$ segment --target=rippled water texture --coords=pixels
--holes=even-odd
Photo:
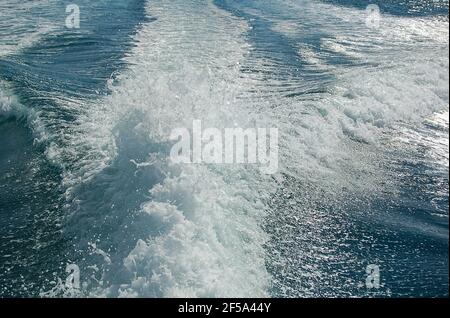
[[[301,0],[268,1],[196,0],[192,1],[126,0],[77,1],[81,18],[79,30],[65,27],[67,1],[34,1],[0,0],[0,296],[5,297],[406,297],[448,296],[448,180],[449,86],[448,1],[384,1],[378,5],[381,13],[378,26],[368,22],[367,1],[323,1]],[[168,159],[171,147],[170,132],[177,127],[192,127],[193,120],[201,120],[204,127],[279,128],[279,173],[264,176],[255,165],[174,164]],[[80,271],[80,289],[70,290],[65,285],[67,264],[75,264]],[[380,287],[366,288],[367,266],[380,268]]]

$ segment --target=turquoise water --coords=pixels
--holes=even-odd
[[[0,0],[0,297],[78,296],[91,297],[263,297],[448,297],[448,1],[383,1],[378,27],[367,25],[367,1],[150,1],[126,0],[79,1],[80,29],[68,29],[65,25],[67,1],[32,1]],[[190,126],[196,118],[213,128],[276,126],[280,132],[279,173],[266,177],[250,166],[174,165],[169,162],[171,128]],[[76,264],[80,270],[80,289],[68,291],[64,286],[67,264]],[[372,290],[365,286],[367,265],[378,265],[382,285]]]

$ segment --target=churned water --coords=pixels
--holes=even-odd
[[[76,1],[80,12],[80,28],[68,28],[66,7],[74,1],[34,1],[0,0],[0,297],[342,297],[411,297],[448,296],[448,236],[449,28],[447,0],[383,1],[373,8],[371,1],[331,0],[238,1],[228,0],[126,0]],[[191,127],[193,120],[202,120],[205,127],[277,127],[279,131],[279,169],[275,175],[265,175],[252,165],[173,164],[169,159],[172,128]],[[79,271],[80,285],[70,289],[65,285],[67,265]],[[376,271],[377,286],[366,283]]]

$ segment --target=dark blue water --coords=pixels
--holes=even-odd
[[[277,178],[276,189],[264,203],[265,217],[257,222],[270,239],[261,244],[265,254],[263,262],[270,279],[265,290],[253,290],[254,295],[265,294],[276,297],[435,297],[448,296],[448,167],[430,150],[443,147],[436,141],[448,137],[448,126],[423,124],[433,113],[448,110],[448,77],[433,77],[436,72],[448,69],[448,62],[440,52],[448,51],[448,42],[430,41],[407,36],[397,41],[387,41],[362,23],[343,21],[339,15],[348,10],[364,10],[370,1],[324,1],[316,5],[310,1],[299,2],[214,0],[212,6],[245,23],[247,28],[239,40],[250,46],[239,68],[239,78],[256,78],[243,91],[249,99],[264,101],[269,106],[258,110],[276,118],[284,117],[284,104],[293,103],[290,116],[292,127],[283,133],[296,137],[282,147],[282,155],[289,158],[306,139],[305,166],[326,167],[333,171],[328,178],[342,181],[332,187],[319,173],[311,175],[289,162]],[[7,19],[0,26],[0,48],[13,47],[11,52],[0,54],[0,98],[0,127],[0,297],[35,297],[54,286],[57,279],[65,277],[66,264],[77,263],[83,275],[103,261],[103,255],[90,246],[94,241],[108,256],[108,269],[96,270],[96,276],[82,279],[89,287],[83,296],[99,295],[98,289],[112,288],[103,294],[115,297],[122,292],[117,286],[138,280],[123,264],[144,233],[154,240],[163,237],[163,229],[137,224],[141,218],[134,216],[151,197],[148,191],[171,174],[163,168],[149,168],[143,172],[136,171],[130,160],[144,161],[148,153],[165,153],[167,146],[137,136],[137,127],[145,126],[146,113],[130,112],[112,129],[118,153],[103,170],[68,194],[67,181],[83,163],[98,160],[89,149],[80,149],[70,137],[85,127],[78,121],[89,114],[90,107],[113,93],[107,82],[135,66],[150,78],[164,78],[164,67],[154,66],[154,56],[144,54],[149,48],[132,37],[143,28],[158,38],[144,38],[156,46],[171,43],[161,54],[168,57],[191,34],[198,34],[198,43],[221,41],[220,21],[210,17],[211,35],[199,28],[203,16],[180,22],[186,29],[160,30],[151,23],[179,14],[194,17],[199,7],[204,8],[207,1],[195,1],[191,4],[156,4],[142,0],[77,1],[81,12],[81,29],[67,29],[64,25],[66,1],[27,8],[12,0],[0,0]],[[440,57],[439,66],[425,64],[431,71],[420,77],[413,69],[403,78],[414,78],[402,87],[407,93],[410,85],[418,85],[421,95],[440,101],[416,120],[406,111],[393,111],[410,107],[407,95],[388,93],[389,86],[379,87],[371,76],[384,68],[387,72],[414,47],[430,60]],[[192,271],[168,266],[185,260],[174,252],[155,256],[148,264],[166,264],[160,268],[142,265],[146,278],[158,276],[174,278],[189,277],[179,285],[190,284],[193,296],[222,296],[234,288],[223,281],[223,289],[208,289],[208,261],[194,263]],[[431,29],[448,20],[448,1],[392,1],[378,4],[391,23],[401,19],[430,19]],[[345,95],[347,103],[361,105],[361,116],[343,110],[344,118],[330,119],[335,109],[325,102],[338,98],[345,74],[354,74],[375,85]],[[173,296],[170,279],[161,279],[157,288],[130,284],[131,296]],[[43,21],[53,28],[19,50],[14,42],[41,27],[37,24],[19,26],[21,17],[33,21]],[[366,267],[372,263],[380,267],[382,287],[369,291],[364,284]],[[404,125],[433,142],[396,144],[395,135],[402,135]],[[347,156],[331,155],[336,164],[327,159],[327,138],[335,138]],[[347,130],[347,119],[359,127],[366,127],[372,142]],[[125,108],[142,102],[137,88],[128,92]],[[205,64],[211,63],[221,71],[230,67],[219,63],[220,56],[206,55]],[[369,110],[379,103],[396,106],[386,115]],[[406,114],[393,124],[384,123],[384,116],[397,118],[398,113]],[[242,233],[242,240],[229,246],[246,244],[254,239]],[[298,136],[297,127],[314,132],[311,136]],[[177,198],[185,195],[183,188],[174,186]],[[204,240],[200,232],[187,245]],[[329,16],[322,16],[323,4],[329,5]],[[156,80],[147,90],[165,86]],[[137,52],[144,52],[138,59],[126,59]],[[186,216],[197,205],[186,204]],[[14,111],[4,110],[10,103],[17,106]],[[226,272],[218,256],[219,272]],[[373,194],[364,187],[374,184]],[[192,55],[185,51],[187,64]],[[180,243],[179,254],[187,247]],[[368,115],[364,115],[364,107],[369,107]],[[404,58],[414,60],[414,53]]]

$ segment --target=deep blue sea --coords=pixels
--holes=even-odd
[[[376,1],[332,0],[97,0],[0,0],[0,297],[449,297],[449,0],[402,0]],[[275,175],[263,175],[251,165],[174,164],[168,160],[171,148],[170,131],[179,127],[190,127],[195,119],[210,127],[277,127],[279,131],[279,169]],[[68,28],[66,7],[75,2],[79,8],[80,28]],[[79,270],[79,286],[67,285],[68,265]],[[375,269],[378,285],[366,283]],[[370,10],[378,4],[379,15]]]

